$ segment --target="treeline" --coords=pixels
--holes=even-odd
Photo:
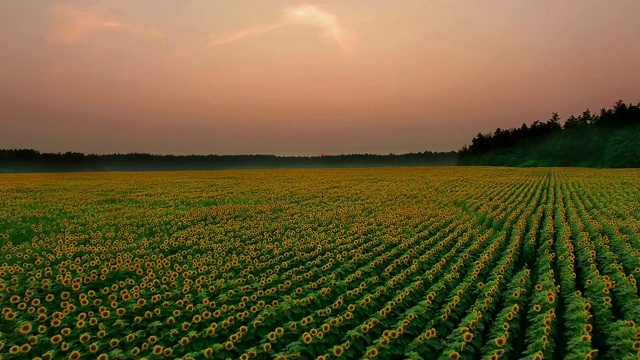
[[[523,124],[520,128],[502,129],[498,128],[494,133],[476,135],[469,146],[464,146],[459,152],[458,165],[522,166],[551,166],[608,167],[612,168],[631,167],[640,167],[640,104],[627,104],[620,100],[610,109],[602,108],[599,113],[594,114],[588,109],[578,116],[572,115],[562,123],[559,115],[555,112],[547,122],[535,121],[531,125]]]
[[[455,165],[457,158],[457,152],[434,152],[410,153],[399,155],[356,154],[329,156],[297,156],[253,155],[158,155],[139,153],[101,155],[70,152],[64,153],[41,153],[37,150],[27,149],[0,150],[0,172],[62,172],[85,171],[153,171],[176,170],[197,170],[263,168],[335,167],[373,167],[396,166],[442,166]]]
[[[613,168],[630,167],[640,167],[640,104],[627,104],[620,99],[611,109],[602,108],[596,115],[588,109],[578,116],[572,115],[563,122],[556,112],[545,122],[538,120],[529,125],[524,122],[520,128],[498,129],[493,133],[479,133],[472,140],[470,145],[466,145],[457,152],[422,152],[397,155],[357,154],[325,156],[226,155],[158,155],[139,153],[101,155],[70,152],[62,153],[44,153],[31,149],[16,149],[0,150],[0,172],[41,172],[199,170],[257,168],[342,167],[425,166],[471,165],[494,166],[552,166],[609,167]]]

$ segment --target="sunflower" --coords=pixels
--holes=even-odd
[[[28,353],[31,349],[31,345],[29,344],[23,344],[20,348],[20,352],[24,354],[24,353]]]
[[[381,347],[386,347],[389,343],[390,342],[388,338],[384,336],[378,341],[378,342]]]
[[[157,345],[153,347],[152,354],[155,355],[160,355],[162,354],[164,349],[163,348],[161,345]]]
[[[90,334],[86,333],[84,333],[79,337],[79,341],[84,344],[84,343],[88,342],[91,338]]]
[[[209,336],[213,336],[215,333],[215,328],[209,327],[208,327],[205,333],[205,334]]]
[[[190,340],[188,337],[182,337],[179,342],[179,343],[181,346],[185,346],[189,344]]]
[[[29,322],[23,324],[19,327],[18,327],[17,331],[22,334],[27,334],[31,332],[32,331],[32,327],[31,323],[27,323]]]
[[[466,342],[467,343],[472,341],[474,337],[473,333],[469,332],[468,332],[464,334],[463,337],[464,342]]]
[[[55,345],[62,341],[62,335],[53,335],[50,340],[53,345]]]
[[[549,304],[553,304],[555,301],[555,296],[549,296],[547,297],[547,301]]]
[[[341,346],[336,346],[333,348],[333,352],[334,356],[339,357],[344,353],[344,348]]]

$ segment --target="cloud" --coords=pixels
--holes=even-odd
[[[124,73],[120,78],[122,80],[128,80],[132,75],[158,68],[164,64],[178,60],[182,58],[194,56],[203,51],[216,47],[235,43],[244,39],[260,36],[279,28],[298,25],[318,27],[322,32],[320,37],[326,41],[334,42],[346,53],[351,54],[353,45],[355,38],[348,30],[341,25],[337,17],[331,13],[314,5],[308,5],[304,4],[283,9],[283,19],[279,22],[268,25],[262,25],[252,26],[233,32],[216,36],[208,42],[202,45],[173,52],[166,58],[157,60],[149,64],[144,68],[131,72]]]
[[[218,37],[209,42],[203,49],[229,44],[248,38],[259,36],[278,28],[286,26],[297,25],[315,26],[321,29],[322,33],[322,38],[327,41],[333,41],[346,52],[351,52],[351,46],[353,38],[346,29],[341,26],[337,17],[333,14],[314,5],[297,5],[299,6],[289,7],[284,9],[284,18],[281,22],[265,26],[252,26],[236,32]]]
[[[107,14],[103,9],[95,7],[81,7],[70,4],[57,4],[48,9],[47,14],[49,22],[49,29],[45,36],[48,41],[57,44],[72,44],[86,39],[96,32],[115,32],[151,38],[159,38],[164,36],[163,33],[155,29],[137,26],[132,24],[122,22],[116,18]]]
[[[219,37],[211,41],[206,47],[211,47],[228,44],[241,40],[245,38],[253,37],[261,35],[280,27],[284,25],[280,23],[276,24],[267,26],[256,26],[250,27],[240,31],[224,36]]]
[[[310,25],[318,27],[322,30],[322,38],[329,41],[335,41],[344,51],[351,52],[351,45],[353,38],[340,24],[338,18],[333,14],[314,5],[307,5],[305,4],[287,8],[284,11],[286,22],[291,24],[306,25]]]

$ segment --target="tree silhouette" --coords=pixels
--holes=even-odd
[[[457,152],[433,152],[427,151],[416,153],[380,155],[369,154],[328,155],[315,157],[293,156],[255,155],[192,155],[182,156],[143,154],[139,153],[100,155],[68,152],[64,153],[41,153],[35,150],[27,149],[0,150],[0,172],[111,171],[186,170],[228,169],[241,168],[280,168],[303,167],[357,167],[388,166],[432,166],[455,165],[457,158]]]
[[[529,127],[525,124],[518,128],[504,129],[499,128],[492,134],[479,133],[472,139],[471,144],[460,149],[458,163],[462,165],[498,165],[521,166],[587,166],[610,167],[637,167],[636,157],[635,142],[633,135],[640,126],[640,103],[636,105],[619,100],[609,109],[603,108],[597,116],[588,109],[578,116],[570,115],[562,126],[559,114],[554,112],[547,122],[536,120]]]

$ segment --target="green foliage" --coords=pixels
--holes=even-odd
[[[640,167],[640,106],[631,104],[627,105],[620,101],[614,105],[613,109],[602,109],[599,115],[592,115],[588,110],[578,117],[572,116],[565,122],[564,127],[559,126],[559,118],[556,113],[546,123],[537,121],[530,126],[505,130],[499,128],[492,134],[478,134],[472,141],[472,145],[463,147],[459,152],[458,165],[465,165],[535,167],[600,167],[621,168]]]
[[[0,359],[54,358],[149,359],[337,359],[570,359],[636,359],[640,353],[640,298],[636,279],[640,274],[640,198],[640,170],[460,168],[241,171],[157,173],[59,174],[16,174],[0,176],[0,258]]]
[[[605,163],[607,167],[617,168],[628,167],[640,167],[640,127],[636,127],[628,130],[620,130],[613,134],[609,140],[605,153]]]

